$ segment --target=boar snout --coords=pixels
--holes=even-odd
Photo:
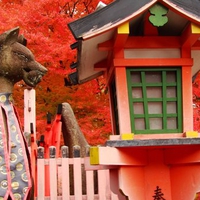
[[[29,86],[34,87],[41,81],[43,76],[47,73],[48,70],[43,66],[37,62],[36,61],[33,63],[35,64],[30,67],[25,67],[23,70],[23,79],[25,83]]]

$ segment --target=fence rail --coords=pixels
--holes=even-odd
[[[74,146],[74,158],[68,158],[68,147],[64,146],[61,150],[61,158],[55,158],[56,152],[55,147],[50,147],[50,154],[48,159],[44,159],[44,148],[39,146],[37,156],[37,173],[36,195],[35,200],[54,200],[58,199],[67,200],[118,200],[117,195],[113,194],[110,189],[110,182],[109,173],[108,169],[104,170],[85,171],[84,167],[85,165],[85,158],[80,157],[80,146]],[[97,177],[97,179],[94,178]]]

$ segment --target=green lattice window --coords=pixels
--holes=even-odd
[[[128,91],[129,95],[129,101],[131,120],[132,132],[136,133],[173,133],[182,132],[182,106],[181,83],[181,68],[153,68],[149,69],[145,68],[128,68],[127,71]]]

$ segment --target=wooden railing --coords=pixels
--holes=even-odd
[[[74,148],[74,158],[69,158],[68,153],[68,147],[65,146],[61,148],[61,154],[59,150],[52,146],[48,149],[49,145],[56,145],[58,149],[60,145],[60,140],[59,142],[61,132],[60,115],[55,120],[58,126],[55,127],[59,128],[54,133],[45,135],[47,139],[45,143],[45,147],[37,147],[36,141],[35,120],[35,89],[26,89],[24,92],[24,132],[31,133],[31,140],[30,149],[31,159],[32,173],[34,181],[34,192],[35,200],[62,200],[118,200],[117,195],[113,194],[110,189],[110,184],[109,169],[105,169],[97,170],[97,168],[89,166],[89,156],[84,158],[80,158],[80,147],[76,146]],[[51,128],[54,131],[53,124]],[[89,171],[85,169],[86,165]],[[61,155],[59,158],[59,152]]]
[[[110,182],[109,173],[108,169],[104,170],[99,170],[85,171],[85,162],[89,159],[88,157],[84,158],[80,157],[80,146],[74,146],[74,158],[68,158],[68,147],[65,146],[61,148],[61,158],[56,158],[56,147],[50,147],[50,151],[49,159],[44,159],[44,147],[38,147],[37,160],[37,175],[35,187],[36,191],[36,195],[35,199],[40,200],[47,200],[49,199],[54,200],[58,199],[67,200],[118,200],[117,195],[113,194],[110,189]]]

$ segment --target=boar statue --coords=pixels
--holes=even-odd
[[[26,41],[21,34],[19,35],[19,27],[7,31],[0,35],[0,200],[28,200],[34,198],[31,193],[33,186],[31,173],[30,158],[26,141],[20,127],[18,117],[12,101],[12,93],[15,82],[22,80],[30,87],[35,87],[40,82],[42,77],[48,70],[36,61],[31,51],[26,46]]]

